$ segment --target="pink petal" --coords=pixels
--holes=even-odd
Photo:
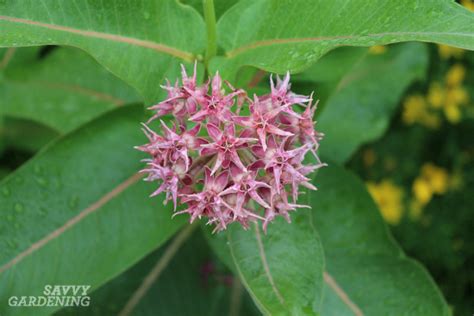
[[[223,135],[220,131],[218,127],[213,124],[209,123],[211,124],[207,124],[207,130],[209,134],[209,135],[213,140],[217,142],[217,141],[221,140],[221,139]]]
[[[228,172],[222,172],[215,180],[215,190],[218,192],[220,192],[227,186],[228,182],[228,176],[229,176]]]

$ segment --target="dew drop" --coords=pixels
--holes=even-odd
[[[150,13],[148,12],[144,12],[143,15],[145,20],[146,20],[150,19]]]
[[[62,182],[58,179],[55,179],[54,183],[53,181],[53,184],[56,190],[57,189],[61,189],[63,185],[62,186]]]
[[[11,222],[15,219],[14,218],[13,215],[9,214],[11,215],[7,215],[7,220]]]
[[[34,165],[33,170],[35,174],[41,174],[42,172],[42,167],[38,165]]]
[[[38,212],[39,215],[43,217],[47,215],[47,212],[45,208],[41,207]]]
[[[72,210],[76,208],[78,206],[79,198],[78,196],[73,196],[69,201],[68,206],[69,204],[69,206]]]
[[[6,187],[6,186],[2,188],[2,194],[6,197],[8,197],[10,195],[10,191],[8,187]]]
[[[10,248],[12,249],[16,249],[17,247],[17,243],[13,240],[8,240],[8,242],[7,242]]]
[[[36,178],[36,182],[41,186],[43,186],[43,187],[48,185],[48,181],[44,178],[40,177],[38,178]]]
[[[20,203],[15,203],[14,208],[14,210],[18,213],[22,213],[24,210],[24,208],[22,204]]]

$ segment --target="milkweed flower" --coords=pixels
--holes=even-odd
[[[318,159],[317,150],[324,134],[315,131],[313,118],[317,104],[313,104],[312,97],[295,94],[291,90],[289,73],[282,79],[277,76],[275,81],[270,77],[271,92],[266,95],[249,97],[244,90],[235,88],[217,74],[200,86],[196,81],[196,67],[192,76],[188,76],[182,66],[182,80],[172,85],[169,81],[162,87],[168,94],[167,99],[149,108],[156,113],[142,126],[149,143],[135,147],[151,156],[143,161],[148,165],[141,172],[147,174],[145,181],[159,181],[159,186],[152,196],[165,192],[165,203],[172,200],[174,204],[175,214],[190,214],[190,222],[206,217],[209,224],[216,226],[214,231],[225,230],[230,223],[237,222],[247,229],[251,222],[261,221],[264,231],[276,216],[282,216],[290,223],[290,213],[298,208],[309,207],[297,203],[302,187],[317,190],[310,181],[309,174],[326,165]],[[160,132],[153,131],[149,123],[159,119]],[[165,115],[173,120],[164,120]],[[184,206],[177,211],[178,204]]]

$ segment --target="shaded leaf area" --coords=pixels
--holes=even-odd
[[[274,223],[269,226],[266,235],[259,226],[253,225],[247,232],[237,225],[232,225],[227,233],[227,241],[234,266],[246,288],[263,314],[280,315],[317,315],[322,293],[322,275],[324,263],[322,248],[317,234],[308,219],[308,213],[300,212],[292,216],[293,223],[289,224],[282,218],[275,219]],[[229,252],[221,248],[218,252],[221,256],[225,256]],[[229,265],[230,260],[224,259]]]
[[[232,79],[240,66],[249,65],[273,72],[282,73],[287,71],[298,72],[304,70],[329,51],[340,46],[369,46],[408,41],[416,41],[437,42],[468,49],[474,49],[474,14],[451,0],[411,0],[393,1],[389,0],[375,1],[355,0],[351,1],[341,0],[330,1],[316,0],[309,1],[299,0],[243,0],[224,14],[218,23],[219,43],[225,51],[225,56],[216,58],[211,67],[220,70],[228,79]]]
[[[44,125],[39,124],[29,120],[15,118],[9,117],[5,117],[3,121],[3,126],[0,127],[0,138],[4,143],[5,147],[15,150],[27,152],[31,155],[35,153],[54,139],[59,136],[58,132]]]
[[[2,31],[0,46],[34,46],[52,44],[75,46],[85,50],[110,71],[137,89],[144,97],[147,103],[156,101],[162,93],[158,86],[167,78],[176,78],[179,71],[179,63],[186,62],[190,63],[202,53],[205,45],[204,23],[198,13],[190,7],[179,4],[175,0],[152,1],[145,0],[129,2],[124,0],[116,1],[66,1],[54,0],[39,3],[26,1],[9,1],[0,3],[0,27]]]
[[[154,189],[136,175],[141,165],[140,160],[141,154],[132,147],[144,141],[144,137],[138,127],[138,122],[144,118],[143,108],[139,106],[127,106],[111,112],[53,143],[1,182],[0,187],[0,284],[0,313],[11,315],[28,315],[32,312],[29,308],[9,307],[6,303],[11,295],[40,296],[46,284],[89,284],[94,289],[122,272],[165,241],[185,222],[181,218],[171,220],[172,206],[163,206],[160,198],[151,199],[147,197]],[[57,307],[39,307],[34,309],[37,316],[52,313]]]
[[[321,170],[315,178],[320,191],[309,194],[309,202],[312,207],[312,221],[321,237],[326,259],[326,268],[324,298],[322,304],[322,315],[386,315],[390,314],[411,315],[450,315],[449,308],[429,275],[423,267],[405,255],[389,234],[377,209],[366,190],[364,184],[354,175],[335,164]]]
[[[320,150],[323,155],[339,163],[346,162],[359,146],[380,137],[386,130],[404,92],[415,81],[424,78],[428,64],[428,52],[424,44],[418,43],[408,43],[399,45],[389,46],[386,53],[378,55],[365,55],[357,60],[350,69],[342,76],[331,82],[331,91],[317,118],[317,129],[325,134]]]
[[[2,120],[0,116],[0,180],[27,161],[35,153],[48,143],[58,136],[57,132],[45,126],[26,120],[7,117]]]
[[[9,62],[4,69],[2,79],[0,79],[0,93],[3,97],[0,101],[0,114],[32,120],[46,125],[62,133],[69,131],[113,108],[132,102],[142,100],[133,89],[111,74],[85,53],[79,50],[71,48],[56,48],[40,60],[38,48],[19,48],[10,53]]]
[[[304,93],[308,94],[314,92],[315,98],[319,101],[317,114],[319,114],[325,106],[328,99],[335,91],[345,74],[350,72],[354,67],[362,61],[367,59],[368,55],[368,49],[364,47],[341,47],[332,51],[325,55],[303,72],[296,74],[291,77],[293,82],[292,87],[299,93]]]
[[[194,315],[198,316],[227,315],[258,315],[258,312],[243,288],[236,286],[235,281],[227,269],[218,262],[207,245],[201,232],[197,231],[190,237],[169,263],[132,311],[130,315],[172,315],[181,316]],[[155,265],[163,259],[163,254],[170,245],[166,245],[152,253],[124,273],[92,293],[90,308],[70,308],[59,311],[56,315],[118,315],[149,274]]]
[[[214,5],[216,17],[216,19],[219,19],[225,12],[239,1],[240,0],[214,0]],[[203,16],[204,16],[203,11],[203,0],[179,0],[184,4],[186,4],[191,6]]]

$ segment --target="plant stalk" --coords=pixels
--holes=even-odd
[[[216,56],[217,52],[217,40],[216,21],[214,5],[214,0],[203,0],[204,17],[205,19],[207,34],[207,45],[204,62],[205,62],[206,71],[208,71],[208,63],[212,57]]]

